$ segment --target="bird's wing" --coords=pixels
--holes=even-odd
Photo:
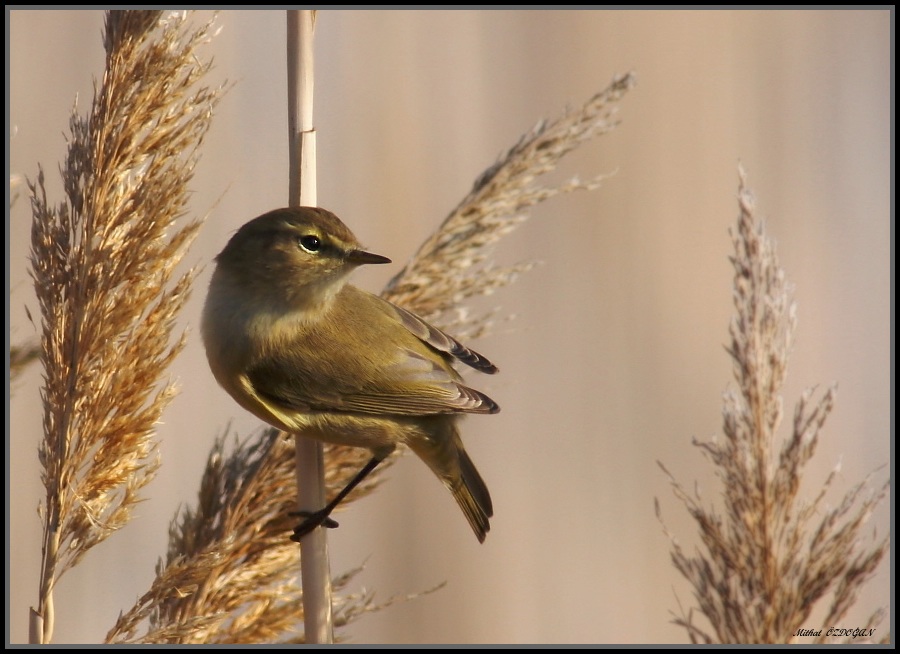
[[[451,336],[429,324],[415,314],[392,303],[382,300],[395,311],[403,325],[413,334],[423,342],[439,351],[443,352],[463,363],[484,373],[491,374],[498,372],[498,368],[485,357],[465,346]]]
[[[285,366],[283,360],[277,363],[261,362],[247,370],[246,379],[256,393],[267,401],[283,407],[300,411],[328,411],[376,414],[409,415],[424,415],[448,413],[497,413],[499,406],[485,394],[461,384],[437,364],[414,351],[399,352],[394,362],[378,368],[377,378],[355,379],[342,375],[330,375],[328,369],[324,368],[313,375],[297,367]]]
[[[382,299],[348,285],[342,291],[333,309],[318,326],[303,330],[295,347],[281,348],[278,357],[263,358],[249,366],[246,379],[255,392],[268,401],[299,411],[328,411],[399,415],[425,415],[449,413],[496,413],[500,408],[490,397],[463,384],[447,360],[455,358],[485,372],[495,372],[497,368],[487,360],[413,314]],[[291,352],[303,353],[291,357]]]

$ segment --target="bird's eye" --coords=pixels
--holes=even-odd
[[[299,243],[302,248],[308,252],[313,253],[318,252],[322,246],[320,239],[314,235],[304,235],[299,238]]]

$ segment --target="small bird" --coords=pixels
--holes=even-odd
[[[368,448],[373,457],[334,499],[319,511],[303,514],[306,519],[294,530],[294,541],[320,526],[335,527],[329,513],[399,444],[405,444],[422,459],[452,493],[480,542],[484,542],[493,512],[489,491],[464,448],[456,424],[462,413],[497,413],[500,407],[486,395],[465,385],[452,364],[458,361],[490,375],[498,370],[489,360],[407,310],[346,283],[351,272],[362,264],[389,264],[391,259],[364,251],[351,231],[332,213],[321,208],[299,207],[273,210],[241,226],[217,258],[202,317],[202,335],[209,363],[216,380],[241,406],[272,426],[326,442]]]

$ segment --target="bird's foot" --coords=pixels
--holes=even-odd
[[[340,524],[329,516],[329,511],[323,509],[318,511],[311,511],[292,512],[290,516],[296,516],[305,518],[305,520],[296,527],[290,539],[295,542],[299,542],[305,536],[310,533],[316,528],[320,526],[327,528],[336,528]]]

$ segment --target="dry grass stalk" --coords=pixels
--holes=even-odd
[[[110,642],[294,642],[301,619],[300,589],[295,575],[296,545],[286,540],[293,523],[285,517],[294,507],[293,446],[268,430],[253,446],[239,447],[223,461],[221,449],[214,451],[206,470],[198,509],[188,510],[173,533],[169,555],[150,591],[121,619],[108,638]],[[385,296],[432,320],[461,305],[469,297],[486,294],[512,281],[524,266],[502,270],[478,266],[487,260],[487,248],[524,221],[527,208],[563,192],[596,188],[597,182],[571,181],[555,189],[536,186],[535,178],[553,169],[563,156],[590,138],[614,129],[615,103],[635,84],[631,74],[617,78],[583,107],[552,122],[540,124],[479,177],[473,189],[386,289]],[[369,458],[367,450],[326,444],[326,486],[329,497],[338,492]],[[335,596],[335,625],[340,628],[364,611],[376,610],[370,594]],[[371,492],[380,483],[387,461],[344,501],[341,508]],[[481,333],[487,329],[487,318],[450,322],[458,330]],[[138,624],[154,615],[149,632],[136,636]],[[336,590],[347,586],[348,574],[333,581]],[[241,593],[229,591],[230,584],[241,584]],[[244,615],[254,616],[250,625]],[[231,481],[222,479],[226,470]]]
[[[673,565],[690,581],[701,612],[709,621],[712,632],[695,625],[691,611],[673,621],[686,629],[693,643],[748,643],[831,642],[830,627],[840,625],[860,590],[886,553],[890,541],[887,536],[867,547],[861,533],[875,506],[884,498],[890,482],[871,492],[868,479],[848,491],[836,508],[829,509],[822,503],[838,472],[833,470],[812,502],[798,498],[804,471],[814,453],[824,424],[834,404],[835,388],[830,388],[815,402],[812,389],[805,392],[795,407],[791,432],[776,453],[776,435],[782,419],[782,390],[796,322],[796,310],[771,241],[755,211],[741,171],[739,199],[740,213],[736,232],[732,233],[735,314],[730,327],[731,342],[728,348],[739,390],[725,393],[723,441],[695,443],[710,460],[723,484],[724,516],[702,505],[699,493],[688,493],[667,471],[676,494],[698,525],[704,549],[690,557],[670,533]],[[807,622],[819,602],[830,597],[822,628]],[[881,616],[876,611],[866,628],[873,628]]]
[[[106,68],[86,118],[73,112],[67,160],[61,169],[66,199],[56,207],[48,204],[42,171],[30,186],[33,211],[31,268],[42,319],[41,356],[43,367],[44,438],[39,451],[47,497],[41,510],[44,526],[39,615],[44,622],[39,639],[48,643],[52,634],[52,590],[58,579],[92,547],[126,524],[143,487],[153,478],[158,466],[153,427],[175,392],[171,383],[160,384],[165,369],[183,346],[183,337],[170,344],[175,317],[185,301],[193,278],[193,270],[176,278],[174,271],[199,229],[198,220],[176,227],[186,211],[187,185],[193,174],[197,148],[207,130],[219,90],[196,86],[210,66],[198,59],[197,48],[208,39],[208,27],[190,30],[182,13],[165,17],[159,11],[116,11],[107,13],[104,37]]]

